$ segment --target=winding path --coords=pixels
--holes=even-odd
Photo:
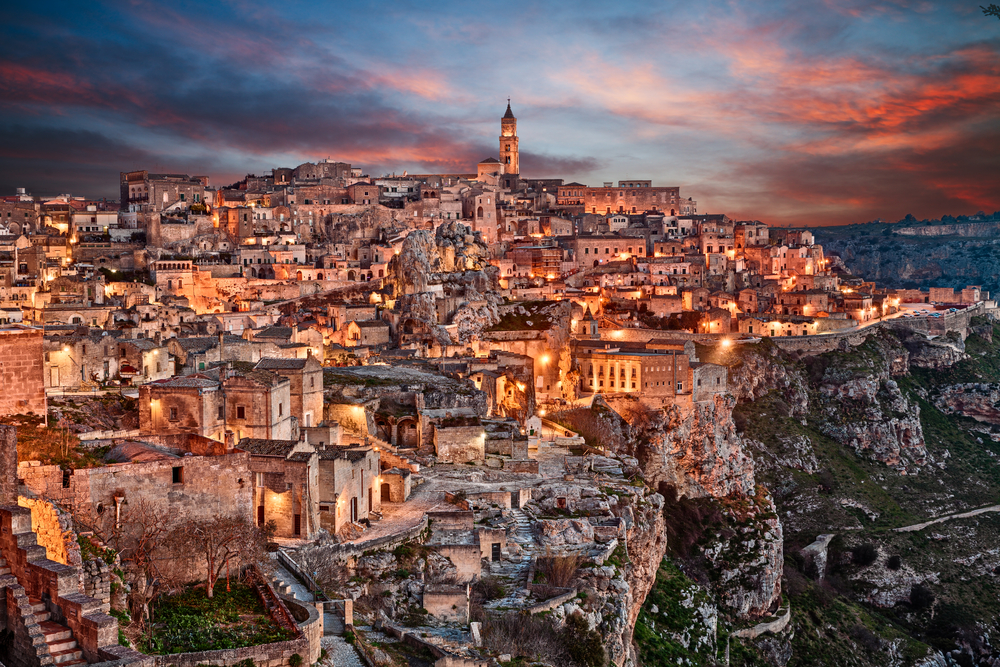
[[[993,505],[966,512],[948,515],[925,522],[908,526],[893,529],[894,532],[913,532],[921,530],[929,526],[947,521],[952,519],[967,518],[982,514],[989,512],[996,512],[1000,511],[1000,505]]]

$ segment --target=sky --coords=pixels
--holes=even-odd
[[[901,0],[757,0],[745,2],[433,2],[152,2],[133,0],[125,2],[25,2],[8,5],[0,31],[0,196],[25,186],[32,194],[118,198],[118,172],[136,169],[211,175],[213,186],[323,158],[349,162],[369,174],[474,172],[477,161],[498,154],[499,122],[509,98],[518,121],[522,177],[557,178],[593,185],[621,179],[651,179],[698,201],[698,211],[785,225],[819,225],[1000,211],[1000,20],[982,15],[979,0],[936,2]]]

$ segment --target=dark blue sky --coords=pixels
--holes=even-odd
[[[786,224],[818,224],[1000,210],[1000,21],[982,16],[977,2],[823,1],[490,3],[134,2],[19,3],[7,8],[0,32],[0,194],[22,185],[37,193],[117,197],[117,171],[138,168],[212,175],[215,184],[327,156],[364,167],[367,173],[474,171],[475,161],[496,154],[498,127],[509,94],[519,122],[523,176],[559,177],[591,184],[622,178],[652,178],[657,185],[677,185],[704,210]]]

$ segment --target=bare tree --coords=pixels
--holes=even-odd
[[[1000,5],[995,4],[991,4],[985,7],[981,6],[982,11],[985,16],[994,16],[1000,19]]]
[[[226,571],[228,588],[229,572],[233,569],[238,569],[243,565],[264,563],[266,559],[266,535],[251,524],[247,518],[237,515],[220,515],[207,519],[192,519],[181,524],[172,533],[173,539],[190,553],[199,555],[203,560],[206,576],[206,596],[212,599],[216,582]]]

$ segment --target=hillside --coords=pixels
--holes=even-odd
[[[742,449],[752,455],[758,498],[769,491],[781,525],[783,554],[781,601],[755,620],[735,612],[725,601],[733,582],[754,582],[752,567],[736,566],[742,578],[725,583],[725,570],[734,568],[730,546],[734,535],[755,535],[757,527],[740,519],[739,503],[731,497],[678,498],[662,484],[669,551],[638,619],[635,634],[643,664],[746,665],[1000,665],[1000,648],[992,644],[1000,618],[1000,464],[1000,326],[979,318],[964,343],[957,335],[945,345],[884,331],[874,331],[860,347],[814,356],[789,355],[767,341],[730,350],[699,348],[700,358],[729,366],[731,391],[738,399],[731,418]],[[763,623],[780,629],[753,637],[750,629]],[[772,547],[758,539],[756,555],[765,560]],[[754,554],[746,552],[735,559],[752,565]]]
[[[960,223],[945,225],[920,225],[873,223],[835,227],[819,227],[812,230],[816,240],[827,251],[840,255],[848,269],[854,274],[892,288],[960,287],[976,283],[992,293],[1000,291],[1000,232],[997,221]]]

